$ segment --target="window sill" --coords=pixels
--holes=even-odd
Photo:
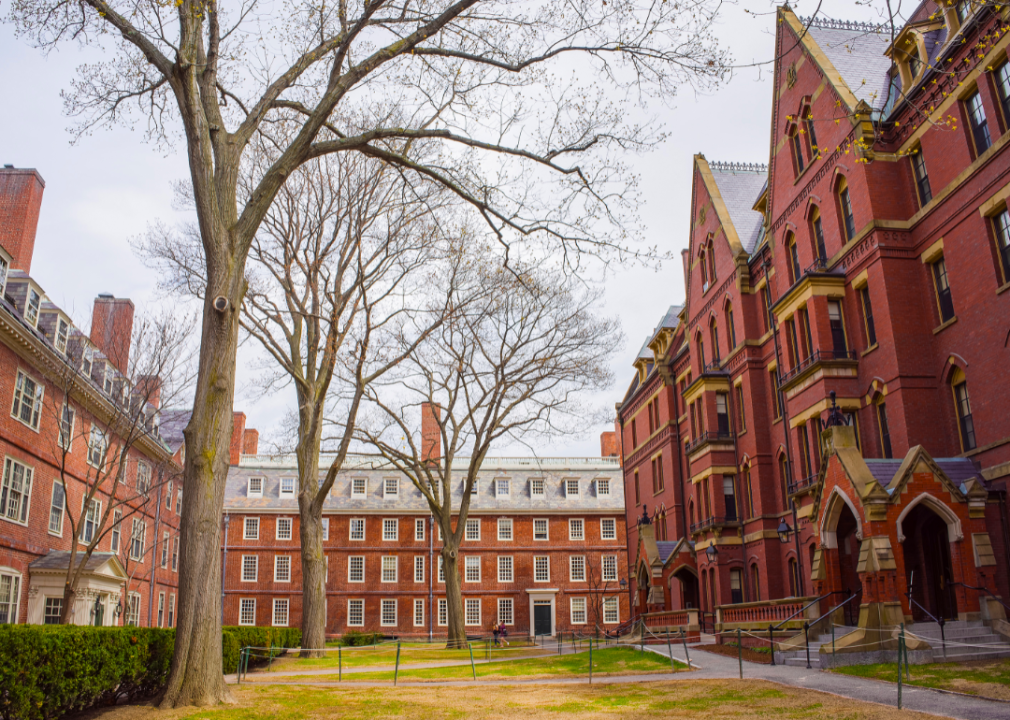
[[[737,434],[737,439],[747,434],[747,430],[745,428],[744,430],[738,433]]]
[[[782,416],[780,415],[773,420],[773,425],[778,423],[782,421]]]
[[[932,330],[933,334],[936,335],[952,325],[958,320],[956,315],[951,318],[937,327]]]
[[[807,162],[803,170],[799,172],[796,176],[794,180],[794,186],[798,184],[805,176],[813,166],[819,158],[819,155],[813,155]]]
[[[875,350],[879,347],[879,343],[874,343],[861,353],[861,357],[864,357],[869,354]]]
[[[1008,281],[1008,282],[998,288],[997,287],[996,293],[997,295],[1001,294],[1009,289],[1010,289],[1010,281]]]

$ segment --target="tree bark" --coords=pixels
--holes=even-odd
[[[448,630],[447,649],[465,648],[467,644],[465,622],[465,612],[461,589],[461,578],[458,571],[458,548],[453,546],[451,535],[447,537],[447,543],[441,551],[445,581],[445,589],[447,605],[447,618]],[[437,573],[437,568],[432,570]]]
[[[299,473],[299,497],[302,585],[302,635],[301,646],[305,648],[320,649],[325,647],[326,601],[326,560],[323,548],[321,512],[314,510],[313,503],[318,490],[319,476],[318,462],[319,452],[319,441],[314,442],[303,442],[298,451]],[[303,650],[300,657],[321,657],[325,654],[321,651]]]

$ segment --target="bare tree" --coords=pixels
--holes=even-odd
[[[69,336],[67,359],[43,371],[52,399],[43,406],[59,429],[50,450],[59,477],[54,493],[60,493],[61,523],[68,523],[72,539],[60,622],[68,622],[75,606],[78,585],[90,557],[107,534],[116,532],[122,539],[122,523],[138,513],[145,513],[159,497],[158,488],[176,477],[178,470],[158,432],[158,408],[162,403],[181,399],[187,388],[187,322],[168,314],[142,319],[134,325],[129,362],[124,373],[117,369],[120,359],[99,355],[81,333]]]
[[[330,153],[355,152],[382,160],[405,174],[447,187],[484,219],[507,250],[524,238],[563,252],[570,268],[587,252],[627,252],[626,233],[634,220],[635,176],[617,160],[623,151],[645,149],[661,136],[648,125],[638,125],[595,84],[600,81],[639,98],[672,97],[683,84],[709,85],[725,76],[725,58],[709,32],[721,0],[575,2],[487,0],[365,0],[332,4],[236,2],[225,6],[213,0],[162,2],[123,0],[12,0],[8,17],[20,34],[46,51],[73,40],[110,49],[109,60],[84,66],[65,99],[68,112],[81,118],[80,133],[139,114],[156,142],[180,136],[185,141],[206,269],[200,360],[192,418],[187,428],[178,625],[173,663],[162,706],[217,703],[229,697],[221,675],[219,543],[234,394],[235,362],[247,256],[260,226],[283,182],[303,163]],[[239,189],[240,166],[251,141],[281,120],[298,124],[292,141],[277,144],[278,156],[247,194]],[[417,163],[399,149],[403,143],[426,139],[438,143],[441,151],[430,161]]]
[[[407,476],[425,498],[443,537],[440,559],[445,581],[448,616],[448,648],[465,645],[465,622],[457,557],[465,530],[474,483],[486,455],[496,442],[577,432],[584,428],[588,411],[577,401],[580,393],[609,386],[611,378],[607,363],[621,336],[615,321],[598,317],[592,310],[596,296],[578,291],[574,282],[545,272],[523,271],[516,277],[498,267],[472,263],[467,279],[488,292],[466,303],[404,361],[393,382],[374,383],[367,390],[371,421],[360,423],[362,437],[389,463]],[[438,447],[430,447],[430,440],[418,435],[418,407],[431,407],[439,430]]]
[[[297,403],[294,453],[297,457],[302,575],[302,647],[321,648],[325,645],[325,559],[322,542],[322,507],[351,447],[357,416],[366,387],[389,371],[441,324],[448,311],[454,285],[451,269],[455,241],[443,236],[453,208],[448,194],[430,183],[416,188],[391,166],[363,155],[331,155],[309,161],[288,178],[268,212],[251,247],[247,274],[249,281],[240,319],[242,330],[264,347],[271,364],[264,385],[293,385]],[[163,288],[202,298],[206,288],[199,232],[193,227],[181,234],[156,226],[138,249],[147,262],[161,272]],[[273,149],[261,143],[251,157],[243,179],[277,159]],[[324,441],[335,451],[320,481],[320,451]],[[450,272],[437,274],[448,262]]]

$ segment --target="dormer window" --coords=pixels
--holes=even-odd
[[[90,377],[92,371],[94,355],[94,349],[88,346],[85,346],[82,353],[80,370],[83,376]]]
[[[36,327],[38,319],[41,302],[41,294],[29,285],[27,295],[27,299],[24,316],[26,320],[32,327]]]
[[[367,484],[366,478],[362,478],[353,478],[351,482],[351,498],[366,498]]]
[[[9,268],[9,258],[0,250],[0,298],[4,297],[8,270]]]
[[[920,25],[918,30],[907,27],[897,36],[892,46],[888,49],[887,53],[896,65],[901,81],[901,86],[906,96],[924,72],[925,43],[922,32],[932,29]]]
[[[58,317],[54,344],[61,353],[66,353],[70,327],[68,322],[62,317]]]
[[[259,477],[253,477],[248,479],[247,494],[248,497],[262,497],[263,491],[263,478]]]
[[[293,497],[295,489],[295,479],[291,477],[280,478],[279,497]]]
[[[579,497],[579,482],[577,479],[565,480],[565,493],[566,497]]]
[[[962,26],[967,20],[972,12],[971,2],[968,0],[961,0],[955,3],[955,11],[958,21]]]
[[[908,62],[910,75],[913,83],[918,76],[922,66],[921,58],[920,58],[918,46],[916,45],[908,54]]]
[[[399,484],[399,479],[395,477],[384,479],[384,497],[394,497],[398,496]]]
[[[107,395],[111,395],[113,387],[113,376],[111,368],[108,364],[106,364],[104,370],[103,390]]]

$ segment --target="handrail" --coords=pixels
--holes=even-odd
[[[687,445],[685,449],[685,453],[689,454],[699,447],[708,442],[723,440],[734,440],[734,434],[730,432],[711,432],[707,431],[700,434]]]
[[[834,591],[826,594],[815,599],[789,617],[787,618],[777,625],[773,626],[768,626],[772,629],[777,630],[797,616],[806,611],[810,607],[824,599],[834,594],[837,594],[841,591]]]
[[[830,350],[817,350],[812,353],[798,362],[795,366],[785,373],[779,375],[779,384],[784,384],[819,362],[833,360],[857,360],[856,350],[846,350],[842,351]]]
[[[1010,607],[990,591],[987,588],[968,585],[962,582],[953,582],[949,585],[956,586],[960,586],[964,588],[983,592],[994,600],[1010,613]]]
[[[942,618],[938,619],[919,603],[912,598],[912,593],[914,585],[914,569],[910,576],[908,588],[906,595],[910,605],[913,603],[918,607],[939,626],[940,630],[943,655],[946,661],[946,652],[945,631],[945,622]]]
[[[815,625],[825,618],[857,597],[857,593],[852,593],[848,598],[832,608],[815,620],[808,624],[812,626]]]
[[[722,358],[716,357],[713,361],[705,365],[702,370],[702,374],[715,373],[727,373],[727,371],[722,369]]]
[[[816,472],[802,479],[794,481],[790,481],[788,484],[788,493],[791,495],[804,490],[814,485],[820,476],[820,472]]]

